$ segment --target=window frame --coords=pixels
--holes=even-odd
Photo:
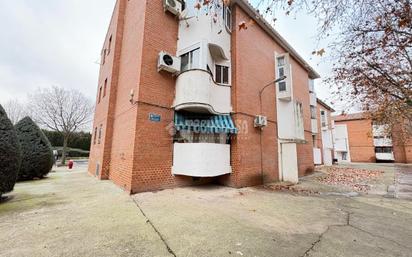
[[[200,47],[201,46],[197,47],[180,55],[181,63],[181,72],[182,72],[195,69],[200,69],[201,51]],[[188,56],[188,60],[187,64],[188,68],[187,69],[183,69],[183,59],[186,55]],[[196,64],[194,66],[193,57],[193,53],[196,51],[198,51],[198,59]]]
[[[230,67],[228,66],[223,65],[219,64],[215,64],[215,74],[214,78],[216,83],[218,84],[225,85],[230,85]],[[225,77],[225,71],[227,71],[227,80],[226,83],[224,79]],[[220,78],[218,78],[218,75],[220,72]],[[218,69],[220,71],[218,74]]]
[[[286,73],[288,69],[287,68],[288,62],[287,57],[284,53],[283,55],[280,55],[276,56],[276,72],[277,78],[279,78],[286,75],[287,76],[288,76]],[[284,80],[277,83],[278,85],[277,87],[279,92],[281,93],[285,92],[288,92],[288,89],[287,80]],[[283,59],[283,63],[284,64],[280,65],[281,62],[278,60]],[[282,69],[283,70],[282,74],[282,76],[280,70]]]
[[[324,109],[320,110],[320,115],[321,127],[327,127],[328,125],[327,113],[326,110],[322,110]],[[322,111],[323,113],[325,115],[322,115]]]
[[[232,31],[233,26],[232,21],[232,13],[230,7],[226,6],[223,9],[224,26],[230,34]]]

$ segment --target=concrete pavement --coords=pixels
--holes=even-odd
[[[182,256],[186,257],[219,256],[268,256],[272,257],[305,256],[412,256],[412,201],[386,198],[379,195],[351,197],[324,194],[308,195],[275,192],[259,188],[236,189],[218,186],[189,187],[138,194],[131,197],[109,181],[99,181],[89,175],[79,166],[75,171],[70,172],[60,167],[59,172],[50,174],[48,179],[37,181],[18,183],[9,201],[0,204],[0,256],[151,256]]]
[[[171,256],[156,232],[146,223],[146,219],[139,210],[131,198],[109,181],[99,181],[90,177],[84,171],[77,171],[67,172],[65,168],[59,168],[59,172],[50,174],[49,178],[42,180],[21,183],[17,184],[8,201],[0,204],[0,256],[9,257],[18,257],[73,256]]]
[[[152,193],[138,194],[133,197],[162,235],[168,245],[177,256],[312,256],[410,256],[412,233],[412,202],[378,197],[356,197],[304,196],[273,192],[251,188],[238,190],[230,188],[211,186],[198,188],[182,188]]]

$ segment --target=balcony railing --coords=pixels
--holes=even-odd
[[[172,172],[175,175],[182,175],[196,177],[215,177],[233,172],[230,165],[230,144],[198,143],[174,143],[173,163]]]
[[[200,69],[193,69],[191,70],[185,71],[178,75],[176,83],[176,91],[175,100],[173,106],[176,110],[184,110],[196,112],[205,112],[218,115],[219,114],[228,114],[232,112],[231,99],[231,87],[226,85],[219,85],[214,81],[212,76],[208,71]]]

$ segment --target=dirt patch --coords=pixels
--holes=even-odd
[[[290,193],[298,195],[308,195],[306,196],[313,195],[318,195],[321,193],[315,190],[304,188],[299,185],[283,183],[276,183],[278,184],[273,184],[265,185],[260,188],[262,188],[266,190],[271,191],[281,192]]]
[[[316,180],[323,184],[337,186],[343,186],[348,187],[353,190],[359,192],[368,192],[371,188],[370,184],[378,180],[385,172],[378,170],[371,170],[352,168],[328,167],[323,170],[325,176],[317,177]]]

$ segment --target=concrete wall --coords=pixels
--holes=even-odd
[[[181,175],[185,175],[197,177],[215,177],[233,172],[230,165],[230,144],[197,143],[174,143],[174,154],[172,172],[174,174]]]

